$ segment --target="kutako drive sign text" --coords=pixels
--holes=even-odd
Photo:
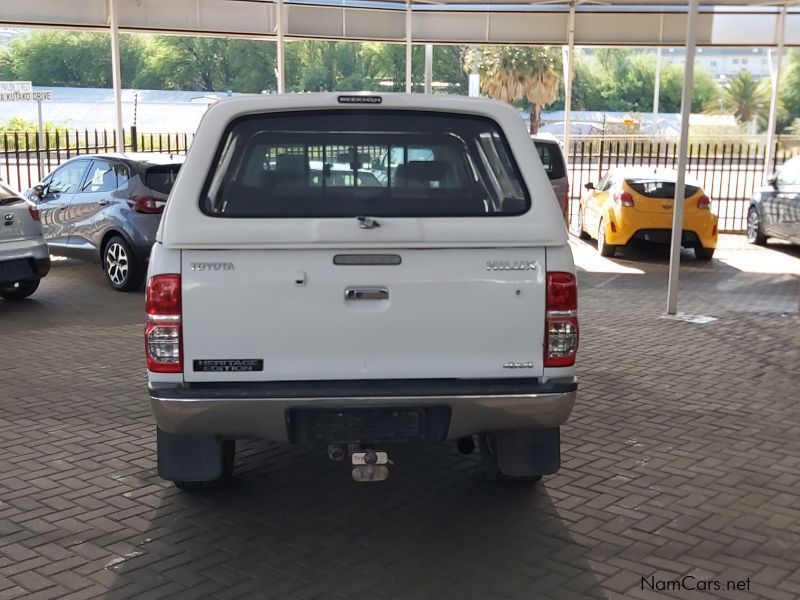
[[[33,91],[31,81],[0,81],[0,102],[27,101],[44,101],[52,99],[52,91]]]

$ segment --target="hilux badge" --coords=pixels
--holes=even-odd
[[[493,271],[528,271],[537,269],[537,262],[530,260],[521,260],[517,261],[486,261],[486,270]]]
[[[234,271],[236,266],[231,262],[192,262],[190,265],[192,271]]]

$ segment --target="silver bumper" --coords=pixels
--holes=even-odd
[[[288,442],[287,413],[293,409],[324,408],[360,408],[449,406],[452,411],[447,439],[455,439],[479,432],[523,428],[549,428],[559,426],[567,421],[574,405],[576,391],[496,395],[382,396],[290,398],[239,398],[235,397],[193,398],[161,397],[157,390],[151,390],[151,403],[158,426],[165,431],[176,434],[209,434],[245,438],[263,438],[278,442]]]

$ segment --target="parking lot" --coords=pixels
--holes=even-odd
[[[308,600],[317,598],[412,599],[725,598],[795,600],[800,592],[800,248],[775,243],[765,248],[749,247],[740,236],[722,236],[714,261],[702,264],[685,251],[681,270],[680,311],[718,319],[702,324],[665,318],[668,254],[640,247],[613,260],[601,259],[591,245],[572,240],[579,269],[581,332],[579,400],[570,423],[562,429],[563,469],[534,488],[482,483],[476,454],[464,457],[448,444],[392,448],[392,477],[382,484],[355,484],[346,466],[328,461],[324,448],[298,449],[261,442],[239,443],[236,484],[225,490],[201,495],[183,494],[155,473],[155,430],[146,390],[142,334],[143,295],[112,292],[98,266],[58,259],[36,295],[23,303],[0,302],[2,364],[0,414],[0,598],[124,599],[253,598]],[[723,590],[650,589],[677,579],[684,582],[719,581]]]

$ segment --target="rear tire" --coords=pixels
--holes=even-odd
[[[0,286],[0,297],[10,301],[20,301],[32,295],[38,288],[41,280],[39,279],[35,279],[18,282],[14,284]]]
[[[209,481],[173,481],[174,485],[179,489],[190,492],[201,492],[224,488],[230,484],[233,478],[233,474],[235,465],[235,456],[236,440],[225,440],[221,443],[222,449],[223,472],[219,478]]]
[[[760,218],[758,210],[755,206],[751,206],[748,211],[747,220],[747,239],[749,243],[762,246],[766,244],[768,237],[761,232],[760,223]]]
[[[614,256],[617,249],[616,245],[607,244],[605,241],[605,224],[602,220],[598,229],[597,248],[601,256],[610,258]]]
[[[693,249],[697,260],[704,261],[711,261],[715,252],[715,248],[706,248],[701,246],[697,246]]]
[[[134,252],[126,240],[119,236],[112,236],[105,245],[103,249],[103,258],[102,262],[104,271],[111,287],[118,291],[129,292],[138,290],[142,285],[146,272],[142,261]]]

